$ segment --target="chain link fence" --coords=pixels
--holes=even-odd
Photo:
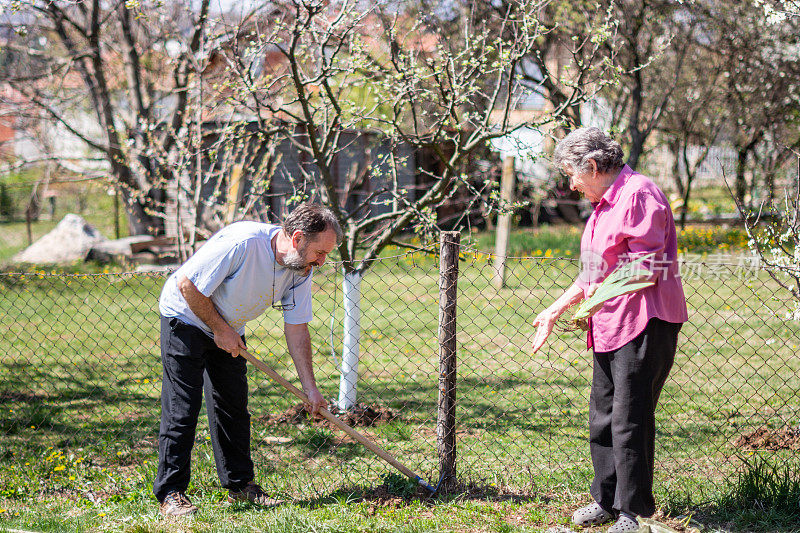
[[[0,275],[0,330],[0,477],[19,480],[14,490],[88,498],[146,496],[156,470],[161,378],[157,301],[166,274],[113,273],[65,275],[32,272]],[[494,289],[491,255],[462,246],[457,297],[457,341],[456,474],[462,483],[525,494],[559,487],[585,492],[593,475],[588,450],[588,396],[592,365],[582,332],[556,330],[543,350],[531,355],[532,319],[569,286],[579,270],[574,258],[528,257],[507,259],[506,287]],[[682,269],[690,316],[680,335],[678,355],[658,408],[656,485],[659,496],[678,491],[699,500],[722,488],[750,454],[766,454],[779,463],[797,461],[800,390],[800,326],[784,317],[794,303],[763,270],[733,260],[686,260]],[[439,271],[438,258],[417,252],[377,261],[365,274],[361,286],[361,335],[357,410],[345,417],[403,463],[434,483],[438,478],[437,440]],[[294,398],[265,375],[249,367],[252,448],[259,481],[271,490],[295,498],[312,498],[388,482],[393,469],[343,433],[305,417]],[[315,276],[314,320],[311,326],[318,386],[333,404],[338,393],[342,338],[342,275],[337,265],[326,265]],[[298,383],[283,338],[282,317],[272,309],[246,329],[249,349],[290,381]],[[193,457],[192,490],[219,490],[205,417],[201,416]]]

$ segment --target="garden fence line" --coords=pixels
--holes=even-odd
[[[161,376],[157,300],[167,273],[52,274],[40,271],[0,274],[0,326],[6,333],[0,341],[0,471],[30,468],[36,491],[72,494],[124,494],[131,486],[151,484],[156,465]],[[588,439],[588,395],[592,368],[583,333],[559,328],[541,351],[531,354],[532,319],[571,284],[578,272],[578,260],[571,257],[507,257],[505,287],[495,289],[491,254],[465,246],[460,248],[455,309],[454,471],[458,481],[523,493],[561,486],[586,491],[591,478]],[[682,270],[690,317],[681,332],[677,357],[657,410],[656,491],[690,493],[697,501],[723,486],[754,453],[782,465],[797,461],[800,390],[800,326],[787,317],[795,303],[753,259],[734,257],[684,258]],[[439,258],[418,251],[376,260],[362,277],[357,409],[342,416],[417,473],[436,481],[441,467],[441,431],[437,442],[440,385]],[[294,498],[313,497],[389,481],[392,469],[342,433],[304,416],[295,399],[261,373],[250,370],[249,375],[253,455],[260,482]],[[318,386],[333,405],[338,393],[342,339],[343,301],[341,264],[330,263],[315,273],[314,320],[310,325]],[[294,383],[298,383],[284,340],[280,312],[269,310],[246,328],[249,350]],[[194,453],[193,488],[217,488],[205,417],[201,417]]]

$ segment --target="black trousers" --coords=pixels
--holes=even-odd
[[[159,463],[153,491],[160,503],[170,491],[186,491],[190,478],[190,459],[204,390],[212,445],[217,471],[223,487],[230,489],[239,489],[254,479],[254,469],[250,454],[250,415],[247,408],[247,394],[246,363],[242,357],[234,357],[217,347],[213,340],[200,329],[183,323],[176,319],[162,316],[160,337],[163,369],[161,402],[162,408],[159,441]]]
[[[666,322],[657,318],[651,318],[643,332],[627,344],[611,352],[595,352],[590,400],[590,448],[594,471],[594,478],[590,492],[597,503],[609,512],[618,511],[648,517],[655,513],[655,503],[652,491],[654,466],[655,410],[660,394],[675,358],[678,334],[682,325]]]

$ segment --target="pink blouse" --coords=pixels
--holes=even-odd
[[[599,283],[619,265],[654,252],[654,257],[640,265],[651,272],[654,285],[633,293],[609,299],[589,321],[587,344],[597,352],[613,351],[628,343],[643,331],[649,319],[655,317],[671,323],[683,323],[689,319],[677,261],[677,241],[675,225],[667,198],[651,181],[626,165],[596,206],[586,225],[581,242],[581,256],[582,270],[575,283],[586,292],[591,285]]]

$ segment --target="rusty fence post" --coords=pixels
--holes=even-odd
[[[460,232],[442,232],[440,239],[440,270],[439,329],[439,353],[440,357],[437,432],[437,449],[442,487],[445,488],[456,480],[456,429],[455,425],[456,393],[456,337],[458,262],[459,258]]]

